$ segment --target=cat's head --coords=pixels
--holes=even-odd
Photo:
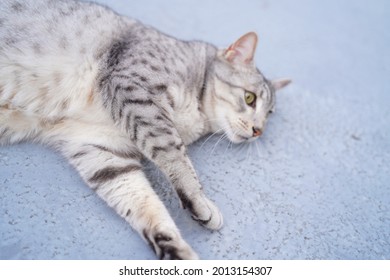
[[[214,99],[215,130],[221,129],[233,143],[239,143],[245,141],[251,141],[259,137],[263,133],[267,119],[274,109],[275,103],[275,92],[289,84],[291,81],[287,79],[271,80],[267,80],[256,67],[253,60],[257,42],[257,35],[252,32],[244,35],[229,47],[218,51],[217,57],[214,63],[214,88],[215,92]]]

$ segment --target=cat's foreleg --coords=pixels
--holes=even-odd
[[[135,147],[130,144],[128,139],[116,131],[115,128],[82,124],[78,122],[65,121],[45,134],[45,139],[49,144],[54,145],[67,157],[70,162],[78,171],[86,183],[121,216],[130,224],[153,249],[158,256],[163,259],[198,259],[197,255],[183,239],[174,222],[165,207],[151,187],[141,168],[140,155]]]
[[[118,118],[132,140],[147,158],[154,162],[165,174],[169,178],[181,201],[183,207],[190,210],[194,219],[199,221],[204,226],[211,229],[218,229],[222,227],[223,219],[219,209],[205,195],[192,164],[187,154],[186,148],[173,122],[167,109],[162,106],[163,100],[158,104],[151,99],[145,99],[146,94],[142,89],[138,89],[134,86],[132,89],[132,95],[114,105],[113,116]],[[117,96],[124,96],[126,93],[117,93]]]

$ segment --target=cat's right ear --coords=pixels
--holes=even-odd
[[[257,34],[253,32],[249,32],[241,37],[235,42],[227,49],[225,51],[224,56],[228,61],[233,63],[248,64],[252,63],[253,61],[258,39]]]

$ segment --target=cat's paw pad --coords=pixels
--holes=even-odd
[[[171,260],[194,260],[199,259],[198,255],[194,252],[192,248],[182,239],[180,235],[174,232],[169,230],[159,229],[155,229],[149,234],[144,230],[144,237],[160,259]]]
[[[192,214],[193,219],[194,219],[207,228],[214,230],[220,229],[223,225],[223,218],[222,214],[216,205],[211,201],[203,194],[197,198],[193,200],[192,209],[190,209],[193,215]]]

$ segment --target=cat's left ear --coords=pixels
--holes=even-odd
[[[257,44],[258,39],[257,34],[253,32],[249,32],[241,37],[234,43],[225,51],[225,57],[229,62],[245,64],[249,64],[252,63]]]
[[[276,79],[271,81],[272,86],[276,89],[274,90],[279,90],[285,87],[293,81],[290,79],[282,78],[280,79]]]

